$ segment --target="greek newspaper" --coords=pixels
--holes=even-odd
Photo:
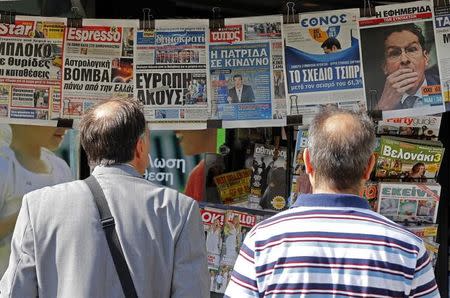
[[[137,20],[105,20],[83,19],[83,27],[79,28],[66,27],[65,31],[62,85],[62,115],[66,118],[78,118],[90,107],[96,103],[114,96],[121,97],[133,97],[133,56],[134,32],[137,26]]]
[[[63,37],[65,23],[65,19],[17,16],[14,24],[0,23],[0,118],[27,119],[27,124],[32,120],[38,123],[43,123],[42,119],[47,120],[60,117],[60,87]]]
[[[321,106],[332,105],[347,109],[358,110],[366,110],[361,73],[359,46],[359,39],[357,27],[357,18],[359,18],[359,9],[342,10],[299,14],[299,22],[294,24],[284,24],[286,70],[288,102],[288,115],[295,115],[301,114],[303,118],[303,124],[309,124],[313,117],[319,110]]]
[[[377,6],[375,16],[359,20],[360,27],[361,45],[365,91],[369,110],[381,110],[384,118],[429,115],[445,111],[445,107],[442,99],[439,72],[437,62],[433,24],[433,9],[431,1],[418,1],[402,4]]]
[[[442,94],[446,105],[446,109],[449,110],[450,102],[450,11],[447,6],[446,9],[436,10],[435,15],[435,42],[437,50],[438,60],[442,89]]]
[[[210,31],[209,58],[209,65],[210,81],[209,88],[212,99],[211,112],[211,119],[223,119],[223,127],[229,128],[247,126],[281,126],[285,124],[285,114],[286,106],[283,65],[282,22],[282,15],[271,16],[225,19],[225,27]]]
[[[157,129],[200,129],[205,128],[209,110],[209,103],[207,91],[207,84],[208,80],[206,67],[207,63],[206,46],[208,38],[208,20],[159,20],[155,21],[155,30],[138,30],[136,42],[135,85],[135,97],[143,103],[147,120]]]

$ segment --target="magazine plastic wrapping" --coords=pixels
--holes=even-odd
[[[191,20],[155,20],[155,30],[146,29],[137,31],[136,45],[135,82],[135,97],[144,104],[145,115],[148,121],[157,129],[199,129],[206,128],[206,120],[208,119],[209,103],[207,88],[208,77],[206,68],[207,64],[206,46],[208,39],[208,20]]]
[[[21,16],[17,16],[14,24],[0,23],[0,119],[23,120],[23,123],[40,123],[45,126],[45,121],[60,117],[60,86],[62,59],[62,48],[65,23],[65,19]]]
[[[361,41],[361,55],[363,64],[364,82],[367,102],[369,110],[381,110],[383,118],[404,117],[435,114],[446,110],[442,99],[433,25],[433,9],[431,1],[417,1],[401,4],[377,6],[375,16],[359,20]]]
[[[211,96],[211,119],[223,119],[222,126],[226,128],[265,126],[282,126],[286,124],[284,119],[286,108],[283,65],[282,22],[282,15],[225,19],[225,27],[210,31],[209,58],[210,83],[209,88]]]
[[[90,107],[96,103],[114,96],[131,98],[133,94],[133,64],[134,54],[133,49],[134,35],[138,22],[137,20],[113,20],[83,19],[83,27],[79,28],[69,27],[65,28],[62,86],[62,117],[67,118],[78,118]]]
[[[359,36],[357,28],[357,20],[359,16],[359,8],[333,11],[299,14],[299,22],[294,24],[284,24],[285,54],[287,85],[288,115],[294,115],[301,114],[305,125],[309,124],[313,117],[319,110],[321,106],[332,105],[347,109],[360,110],[366,110],[361,73],[359,46]]]

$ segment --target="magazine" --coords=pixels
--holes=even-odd
[[[238,204],[242,202],[247,202],[250,191],[250,182],[252,171],[249,169],[243,169],[241,170],[227,173],[219,175],[214,177],[214,181],[217,187],[221,201],[225,204]]]
[[[378,207],[378,183],[376,182],[371,181],[367,181],[364,186],[363,190],[360,196],[367,200],[372,210],[376,212]]]
[[[437,213],[438,209],[441,186],[436,183],[422,184],[424,183],[388,183],[384,182],[379,184],[379,196],[378,213],[379,213],[394,221],[401,222],[407,222],[436,223]]]
[[[424,243],[427,251],[430,257],[430,261],[432,265],[433,268],[435,268],[438,256],[439,247],[439,243],[433,242],[435,241],[424,240]]]
[[[401,181],[418,182],[424,182],[428,179],[435,179],[438,172],[442,161],[444,150],[440,142],[436,142],[421,140],[420,141],[396,137],[389,137],[381,136],[380,143],[375,169],[375,177],[379,179],[397,179]]]
[[[249,208],[257,208],[270,209],[278,211],[285,210],[288,206],[286,196],[287,192],[286,173],[287,175],[286,162],[287,151],[285,147],[281,147],[277,150],[274,146],[259,144],[255,144],[255,148],[253,158],[251,184],[250,183],[251,192],[249,198]]]
[[[222,247],[222,234],[224,223],[225,215],[225,211],[220,209],[206,207],[203,209],[201,209],[201,215],[205,233],[206,244],[208,265],[209,269],[217,270],[219,267],[220,256]]]
[[[211,286],[214,292],[223,293],[225,290],[230,279],[232,270],[241,246],[246,235],[256,223],[258,218],[257,216],[250,213],[227,210],[225,214],[225,224],[223,230],[223,241],[222,252],[220,260],[220,265],[215,278],[214,279],[214,286]]]
[[[405,226],[405,228],[413,233],[417,236],[425,240],[435,241],[436,239],[437,234],[438,226],[437,224],[430,224],[422,225],[424,224],[418,225],[413,225],[409,224],[411,225]]]
[[[404,137],[410,137],[418,139],[435,140],[436,142],[438,138],[441,120],[442,116],[421,116],[417,117],[411,117],[391,118],[378,122],[377,129],[377,134],[384,135],[396,135]]]

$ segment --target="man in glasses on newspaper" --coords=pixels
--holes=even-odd
[[[386,79],[382,93],[378,103],[378,110],[390,110],[412,108],[418,107],[426,105],[422,99],[422,87],[440,84],[438,69],[434,67],[427,69],[429,64],[429,49],[426,48],[424,36],[421,29],[416,24],[405,24],[391,27],[385,29],[384,40],[384,61],[382,67]]]

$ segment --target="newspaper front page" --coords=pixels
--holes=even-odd
[[[361,110],[366,109],[362,82],[359,47],[359,36],[357,28],[357,20],[359,16],[359,9],[341,10],[299,14],[299,22],[294,24],[285,24],[283,27],[286,45],[285,52],[288,104],[288,115],[302,115],[304,125],[308,125],[322,106],[333,105],[344,109]]]
[[[111,20],[83,19],[83,26],[79,28],[67,27],[65,31],[62,85],[62,117],[67,118],[78,118],[90,107],[100,101],[113,97],[131,98],[133,94],[133,55],[134,33],[138,24],[138,20]]]
[[[375,17],[360,20],[361,51],[362,55],[365,91],[369,110],[378,110],[382,111],[383,118],[404,117],[427,115],[443,112],[445,108],[442,97],[433,26],[433,9],[431,1],[417,1],[401,4],[377,6]]]
[[[210,100],[208,99],[207,86],[208,79],[206,67],[207,63],[206,45],[208,40],[208,20],[193,19],[189,20],[156,20],[154,30],[137,30],[136,46],[135,81],[135,97],[144,104],[145,116],[155,129],[205,129],[208,117]]]
[[[211,30],[209,49],[209,73],[211,78],[209,88],[211,96],[211,119],[223,119],[223,127],[228,128],[259,126],[281,126],[285,125],[286,104],[284,82],[283,62],[282,25],[282,15],[225,19],[225,27]]]
[[[65,19],[21,16],[17,16],[14,24],[0,23],[0,119],[14,119],[18,122],[44,124],[46,120],[54,119],[60,117],[60,88],[63,38]]]
[[[450,11],[447,6],[447,9],[437,10],[435,13],[435,17],[434,21],[435,27],[435,42],[437,50],[439,68],[441,81],[442,93],[446,106],[446,110],[450,110]]]

